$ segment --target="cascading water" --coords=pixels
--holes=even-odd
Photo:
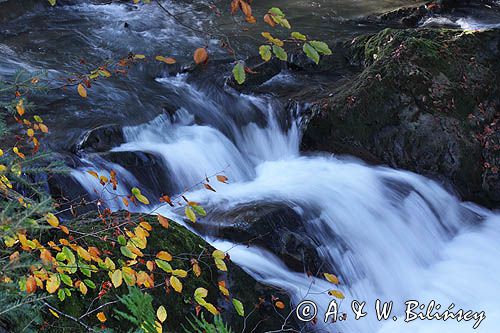
[[[125,143],[112,150],[118,152],[147,152],[159,158],[165,167],[156,171],[166,174],[172,182],[172,193],[178,193],[211,174],[224,170],[231,181],[229,185],[218,184],[216,193],[200,190],[187,193],[190,199],[199,202],[209,211],[213,208],[229,211],[250,202],[278,202],[292,208],[302,216],[307,234],[318,242],[322,259],[336,267],[342,283],[340,287],[346,297],[341,306],[342,311],[349,312],[351,300],[366,301],[368,316],[359,320],[351,320],[324,325],[321,318],[332,297],[326,293],[332,286],[328,282],[289,270],[280,260],[270,253],[257,247],[238,246],[223,240],[206,237],[213,245],[230,253],[232,259],[258,280],[288,290],[296,304],[305,299],[314,300],[319,306],[319,321],[315,329],[334,332],[469,332],[474,322],[440,321],[416,321],[404,324],[404,301],[413,299],[425,304],[434,299],[445,308],[454,303],[456,309],[485,311],[486,318],[476,331],[481,332],[496,332],[500,321],[498,277],[500,273],[500,216],[479,207],[460,202],[435,182],[412,173],[365,165],[357,161],[329,156],[299,156],[299,111],[284,115],[282,105],[268,97],[254,97],[212,87],[203,89],[187,82],[184,76],[157,79],[166,89],[174,89],[185,98],[185,107],[170,115],[161,115],[146,124],[124,128]],[[73,171],[73,176],[95,197],[96,179],[84,172],[90,168],[100,172],[115,169],[123,183],[119,192],[139,184],[132,174],[101,159],[89,158],[85,162],[88,166]],[[399,320],[376,321],[373,305],[376,299],[394,302],[393,315],[399,316]],[[175,211],[161,207],[160,213],[180,220]],[[118,200],[110,204],[113,209],[121,208]],[[147,189],[157,195],[166,189]],[[235,98],[239,99],[238,108],[231,107]]]

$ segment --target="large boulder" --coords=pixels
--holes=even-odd
[[[417,29],[397,30],[387,29],[375,34],[358,37],[349,43],[351,63],[359,65],[361,72],[347,83],[332,90],[332,97],[319,100],[310,107],[305,116],[305,130],[302,146],[303,150],[324,150],[342,154],[351,154],[369,161],[406,169],[453,183],[463,198],[476,201],[489,206],[497,206],[500,202],[499,154],[500,83],[500,31],[466,32],[455,30],[437,30]]]

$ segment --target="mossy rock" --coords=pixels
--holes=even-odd
[[[361,36],[346,44],[350,49],[350,62],[360,66],[360,72],[347,83],[333,90],[332,97],[318,101],[307,111],[303,150],[324,150],[342,154],[351,154],[369,161],[407,169],[451,183],[466,200],[473,200],[495,208],[499,203],[500,182],[497,157],[500,153],[493,134],[498,132],[500,113],[500,31],[467,32],[447,29],[386,29],[378,33]]]
[[[129,220],[134,221],[128,228],[132,229],[136,221],[145,221],[153,226],[148,242],[147,248],[143,251],[146,259],[153,260],[156,253],[162,250],[168,251],[174,257],[170,264],[175,269],[183,269],[188,271],[188,277],[180,279],[183,285],[182,294],[175,292],[172,288],[165,285],[165,279],[168,275],[160,278],[159,274],[155,274],[155,288],[143,289],[153,296],[153,308],[157,309],[161,304],[167,309],[168,317],[164,324],[164,331],[173,332],[183,332],[183,326],[189,327],[188,321],[197,311],[197,304],[193,298],[195,289],[200,287],[208,289],[207,301],[213,304],[220,310],[223,319],[235,332],[243,330],[244,319],[235,312],[231,299],[234,297],[243,303],[246,314],[252,313],[246,320],[246,328],[258,327],[258,331],[276,330],[281,328],[290,310],[290,299],[283,290],[261,284],[229,260],[226,260],[228,271],[222,272],[218,270],[211,255],[215,249],[198,236],[179,224],[171,220],[168,230],[158,224],[156,216],[149,215],[129,214],[125,212],[117,212],[106,218],[107,224],[111,227],[109,232],[101,233],[103,220],[94,213],[83,215],[68,223],[72,230],[87,234],[95,233],[93,237],[85,237],[88,246],[98,246],[101,251],[109,251],[116,255],[120,252],[118,243],[114,248],[109,242],[101,242],[100,237],[113,237],[114,223],[122,224]],[[131,323],[116,316],[113,309],[127,311],[116,298],[128,294],[128,288],[124,282],[118,289],[112,288],[101,298],[97,297],[100,289],[99,285],[85,296],[81,295],[77,290],[72,290],[72,296],[60,302],[54,298],[50,303],[68,315],[77,319],[88,311],[91,302],[94,298],[93,306],[114,302],[100,311],[104,311],[108,320],[103,324],[114,332],[128,332],[132,327]],[[51,327],[51,332],[86,332],[83,326],[63,316],[58,319],[47,313],[44,317]],[[100,324],[96,317],[97,311],[81,319],[84,324],[98,328]],[[191,269],[190,259],[197,259],[201,267],[202,274],[196,278]],[[230,298],[224,296],[219,292],[218,281],[226,280],[226,286],[230,292]],[[110,281],[105,271],[92,274],[92,281]],[[280,310],[275,308],[272,301],[277,298],[286,303],[286,309]],[[56,240],[63,238],[63,234],[50,234],[50,238]],[[213,317],[210,313],[201,308],[207,319]],[[295,323],[289,322],[287,327],[298,327]],[[116,266],[121,267],[122,263],[115,259]]]

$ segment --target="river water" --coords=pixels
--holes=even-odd
[[[158,64],[145,64],[131,70],[127,77],[94,84],[85,102],[72,91],[53,90],[41,99],[41,112],[52,130],[50,147],[66,157],[87,129],[106,124],[124,125],[124,143],[117,143],[111,152],[117,154],[134,152],[149,153],[159,161],[156,173],[170,181],[146,187],[138,179],[141,175],[120,165],[119,161],[110,161],[105,154],[78,152],[72,176],[93,197],[100,184],[85,171],[93,170],[103,174],[116,169],[120,181],[118,192],[127,193],[131,187],[139,186],[147,196],[156,197],[163,193],[176,194],[214,173],[224,170],[230,184],[214,184],[216,193],[197,188],[186,195],[201,204],[209,212],[208,221],[212,210],[230,211],[250,203],[276,203],[290,207],[301,216],[308,235],[316,241],[323,260],[331,264],[341,281],[339,288],[345,295],[340,308],[349,313],[351,300],[367,301],[368,317],[325,325],[320,318],[318,325],[307,328],[325,332],[471,332],[473,322],[439,321],[419,321],[404,323],[404,301],[417,300],[424,304],[434,299],[445,308],[454,303],[456,308],[486,312],[486,318],[476,331],[496,333],[500,324],[500,290],[498,284],[500,273],[500,215],[470,203],[463,203],[432,180],[404,171],[366,165],[353,159],[325,154],[305,155],[300,152],[302,105],[289,106],[271,94],[242,94],[225,85],[220,71],[207,70],[206,74],[174,74]],[[9,23],[0,40],[2,53],[11,55],[0,60],[0,74],[7,75],[17,67],[49,70],[49,76],[56,77],[78,65],[81,59],[96,63],[116,54],[136,53],[172,55],[180,61],[189,59],[192,49],[203,45],[204,40],[165,16],[154,6],[72,4],[45,11],[35,11]],[[326,292],[333,287],[324,280],[289,270],[280,259],[261,248],[235,245],[225,240],[205,236],[213,245],[228,252],[233,260],[258,280],[287,290],[296,305],[305,298],[318,304],[320,317],[332,298]],[[292,23],[294,18],[310,33],[323,27],[343,39],[372,28],[351,23],[350,18],[401,5],[404,1],[324,1],[286,1]],[[373,307],[376,299],[394,302],[394,313],[399,320],[376,321]],[[301,85],[291,73],[283,72],[265,85],[271,93],[276,85]],[[206,12],[199,10],[189,19],[203,29]],[[182,212],[162,207],[160,213],[178,220]],[[123,209],[121,201],[105,198],[112,209]],[[186,6],[168,2],[169,8],[179,11],[186,10]],[[225,58],[224,53],[214,47],[213,58]],[[314,12],[310,19],[305,9]]]

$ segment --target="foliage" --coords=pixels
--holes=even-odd
[[[220,316],[214,316],[214,321],[211,323],[207,322],[202,313],[200,318],[193,316],[192,320],[189,320],[190,327],[188,328],[184,327],[184,331],[187,333],[234,333],[229,326],[225,324]]]
[[[132,218],[129,212],[124,219],[117,219],[103,196],[89,203],[96,211],[102,223],[90,232],[77,223],[68,224],[65,217],[69,213],[76,215],[72,205],[69,212],[58,210],[61,204],[50,197],[44,176],[68,171],[59,163],[53,163],[51,153],[42,147],[43,140],[50,130],[43,118],[35,113],[36,109],[30,98],[53,88],[45,72],[30,73],[20,70],[8,81],[0,81],[0,201],[0,325],[4,320],[16,330],[36,330],[54,319],[56,323],[68,319],[86,330],[105,329],[112,320],[120,319],[129,321],[135,332],[159,332],[168,327],[168,308],[155,302],[151,294],[154,289],[162,287],[169,293],[182,295],[184,302],[191,304],[200,318],[194,317],[189,326],[197,332],[232,332],[219,316],[221,310],[213,300],[222,297],[231,302],[234,313],[245,319],[245,305],[233,296],[226,283],[229,255],[219,250],[199,253],[176,253],[169,244],[160,249],[151,247],[151,235],[170,228],[170,220],[158,213],[156,223],[151,223],[140,217]],[[88,171],[102,186],[101,193],[111,193],[127,207],[153,207],[151,213],[163,205],[183,208],[186,218],[193,223],[207,214],[202,206],[186,197],[187,192],[197,187],[216,192],[211,180],[226,184],[230,180],[220,173],[209,176],[184,192],[172,197],[163,194],[160,198],[148,198],[137,186],[124,193],[118,191],[119,177],[113,169],[103,173]],[[289,60],[286,46],[301,47],[307,56],[318,64],[321,55],[330,55],[331,51],[325,43],[312,40],[298,32],[292,32],[289,37],[282,39],[262,31],[263,44],[259,48],[260,57],[266,62],[275,57],[283,61]],[[147,60],[147,55],[129,54],[126,58],[107,62],[85,73],[73,73],[65,79],[63,88],[74,87],[81,98],[88,98],[92,82],[125,73],[129,66]],[[215,288],[216,296],[201,284],[202,260],[210,260],[220,275]],[[280,8],[271,8],[262,18],[271,28],[291,29],[290,23]],[[231,0],[231,14],[241,13],[248,24],[256,23],[249,1]],[[241,85],[253,71],[245,65],[245,60],[236,58],[232,76]],[[207,44],[193,52],[193,61],[200,66],[209,62],[209,50]],[[165,55],[155,55],[154,60],[169,65],[175,64],[177,60]],[[82,299],[86,308],[65,309],[76,299]],[[11,116],[16,122],[10,128],[15,134],[9,133],[4,116]],[[203,310],[215,316],[213,323],[206,322]],[[282,301],[276,301],[276,311],[286,308]],[[197,287],[193,290],[185,287],[188,283]],[[57,5],[56,0],[49,0],[50,5]]]

